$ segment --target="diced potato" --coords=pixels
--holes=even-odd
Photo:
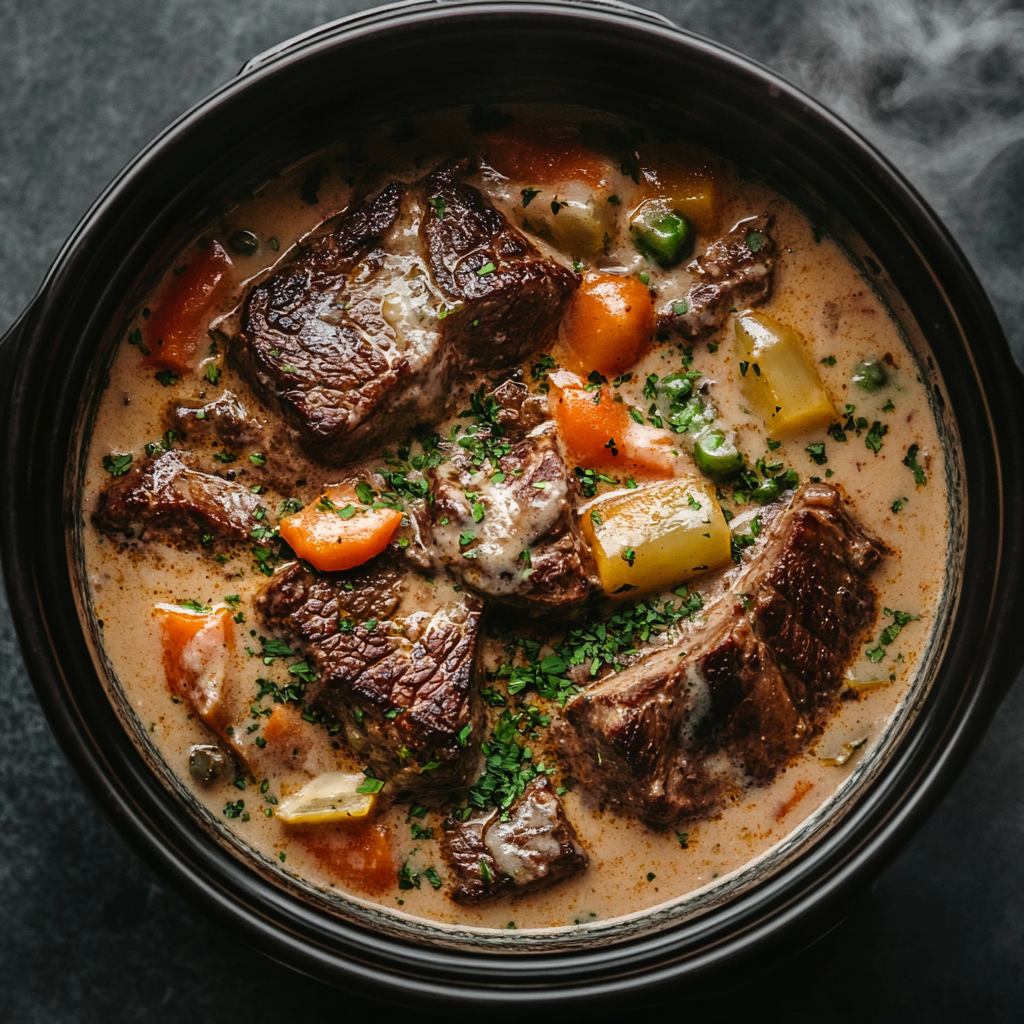
[[[607,594],[627,594],[632,597],[659,591],[731,562],[730,532],[714,494],[714,485],[702,480],[677,479],[633,490],[613,492],[602,496],[585,506],[581,514],[581,526],[594,554],[603,588]]]
[[[282,801],[276,812],[276,817],[288,824],[312,824],[344,821],[365,818],[372,810],[377,800],[376,792],[359,792],[373,787],[374,781],[361,774],[350,774],[339,772],[329,772],[316,777],[298,792]]]
[[[602,192],[595,191],[584,181],[570,181],[555,187],[544,187],[522,212],[524,227],[547,240],[558,249],[570,256],[583,259],[593,258],[603,250],[605,236],[613,232],[618,210],[616,206],[607,202],[607,196]]]
[[[798,332],[760,313],[745,311],[735,317],[736,346],[741,365],[741,389],[755,412],[762,416],[771,437],[782,438],[808,431],[826,429],[837,417],[832,403],[807,353],[805,342]]]

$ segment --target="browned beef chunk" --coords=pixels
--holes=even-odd
[[[711,812],[730,790],[748,781],[768,782],[820,728],[837,699],[843,672],[862,633],[873,622],[877,601],[867,575],[883,556],[884,547],[851,518],[834,487],[808,484],[770,527],[768,537],[701,629],[687,637],[684,644],[660,651],[572,698],[555,730],[565,759],[605,805],[631,813],[656,826]]]
[[[459,352],[461,365],[470,370],[494,370],[512,365],[553,339],[566,300],[579,283],[577,275],[557,263],[542,257],[534,246],[504,218],[478,189],[458,180],[456,165],[430,174],[424,184],[426,199],[438,215],[425,218],[423,232],[429,261],[436,282],[449,298],[463,305],[445,326],[448,342]]]
[[[383,309],[386,289],[393,284],[397,292],[408,291],[415,266],[413,259],[389,259],[381,238],[402,221],[404,187],[393,182],[377,196],[346,214],[334,232],[317,239],[309,252],[255,287],[246,301],[240,338],[235,339],[234,355],[251,380],[269,398],[278,400],[288,420],[310,444],[326,453],[339,442],[344,445],[338,460],[379,436],[386,435],[396,404],[408,398],[413,406],[412,422],[421,411],[409,391],[411,369],[435,357],[436,337],[402,336],[387,322]],[[408,297],[413,304],[427,292],[421,284],[421,294]],[[400,416],[399,429],[408,426],[411,420]]]
[[[354,572],[317,575],[294,563],[279,570],[255,603],[262,622],[269,631],[292,636],[320,679],[309,692],[310,701],[344,723],[349,742],[398,798],[436,799],[450,796],[467,787],[476,770],[482,710],[473,685],[480,606],[473,598],[435,613],[413,614],[401,620],[391,618],[398,604],[398,578],[388,569],[365,568]]]
[[[172,538],[209,535],[229,539],[244,540],[259,523],[255,514],[261,500],[245,486],[196,469],[197,459],[185,451],[171,450],[156,457],[147,459],[123,476],[115,479],[100,495],[93,519],[99,529],[118,531],[133,528],[140,537],[156,532]]]
[[[720,328],[733,308],[742,308],[764,302],[770,296],[775,257],[775,245],[768,232],[770,219],[766,214],[740,220],[727,234],[711,243],[702,255],[685,268],[698,279],[690,287],[683,303],[678,295],[657,312],[658,329],[666,329],[694,340],[710,335]]]
[[[443,851],[456,880],[450,894],[456,902],[471,903],[538,889],[570,877],[586,869],[589,860],[546,775],[535,778],[508,811],[505,821],[496,809],[488,813],[477,813],[464,822],[450,816],[443,824]]]
[[[476,367],[507,366],[551,339],[565,300],[578,281],[575,274],[541,256],[476,189],[456,180],[451,169],[407,187],[396,182],[343,216],[334,231],[315,241],[309,251],[254,288],[246,301],[240,335],[233,343],[234,358],[262,393],[280,404],[291,425],[318,459],[345,464],[381,442],[395,439],[416,424],[434,422],[442,415],[455,377]],[[480,275],[489,262],[495,269]]]
[[[467,440],[474,444],[468,448],[453,446],[450,459],[427,473],[435,501],[424,510],[419,534],[432,558],[442,564],[475,592],[538,614],[570,614],[578,609],[593,590],[594,567],[586,546],[576,534],[568,470],[556,444],[552,423],[531,426],[538,418],[538,410],[524,385],[509,381],[495,392],[505,414],[500,436],[488,427]],[[484,438],[495,452],[492,458],[481,459],[477,445]]]
[[[260,423],[250,415],[244,404],[233,392],[226,390],[220,397],[201,406],[173,406],[169,413],[170,427],[190,441],[201,441],[246,447],[259,444],[262,439],[262,429]]]

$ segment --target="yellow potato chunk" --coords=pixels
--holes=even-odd
[[[593,258],[602,252],[605,238],[614,231],[617,208],[608,202],[604,193],[596,193],[584,182],[568,182],[553,191],[548,189],[543,190],[522,214],[525,227],[549,241],[569,256],[586,259]]]
[[[688,216],[702,233],[711,233],[717,225],[719,205],[719,192],[715,168],[705,160],[689,155],[679,155],[675,159],[644,163],[641,170],[639,195],[642,200],[666,200],[671,207]]]
[[[377,800],[376,792],[358,792],[370,788],[376,783],[362,774],[349,774],[341,772],[330,772],[318,776],[296,793],[282,801],[276,812],[276,817],[288,824],[315,824],[365,818],[372,810]]]
[[[745,311],[735,317],[735,338],[742,376],[741,388],[753,411],[762,417],[771,437],[782,438],[809,431],[826,429],[837,417],[832,403],[807,353],[805,341],[798,332],[760,313]]]
[[[659,591],[731,562],[730,532],[714,494],[714,485],[702,480],[677,479],[632,490],[609,493],[588,504],[581,512],[581,526],[594,554],[603,588],[606,593],[635,597]]]

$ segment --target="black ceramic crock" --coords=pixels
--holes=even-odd
[[[387,7],[327,26],[264,54],[154,140],[107,189],[67,242],[33,302],[0,344],[3,396],[2,557],[12,611],[35,689],[66,755],[124,836],[163,876],[207,912],[271,956],[329,982],[389,999],[581,1010],[710,989],[757,961],[762,966],[810,941],[832,923],[851,892],[875,874],[939,801],[977,742],[1022,660],[1013,614],[1022,581],[1023,535],[1014,522],[1024,504],[1024,448],[1018,443],[1022,382],[984,291],[958,248],[911,186],[838,118],[760,65],[643,12],[610,3],[456,1]],[[886,755],[829,826],[771,873],[693,917],[566,947],[432,942],[340,916],[253,867],[200,824],[126,730],[100,678],[102,665],[90,653],[90,626],[79,617],[75,540],[83,416],[111,354],[111,332],[156,272],[215,215],[292,160],[360,127],[431,109],[514,101],[567,101],[674,128],[762,175],[802,204],[819,225],[845,243],[906,328],[950,450],[954,543],[945,556],[951,569],[941,632],[925,686]]]

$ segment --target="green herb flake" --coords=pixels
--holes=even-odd
[[[130,453],[125,454],[111,454],[104,456],[102,462],[104,470],[114,477],[121,476],[128,472],[134,456]]]
[[[154,375],[155,379],[164,387],[168,387],[178,383],[181,377],[169,370],[163,370],[158,372]]]
[[[818,465],[824,465],[828,462],[824,441],[807,446],[805,450],[813,462]]]
[[[919,486],[926,485],[927,479],[924,470],[917,461],[917,456],[920,450],[920,446],[916,443],[910,446],[903,460],[903,464],[912,470],[914,476],[915,484]]]
[[[879,421],[874,421],[865,438],[865,445],[877,455],[883,445],[882,439],[889,431],[888,425],[884,425]]]
[[[486,276],[495,272],[496,268],[495,264],[489,261],[476,271],[478,276]]]
[[[385,785],[385,781],[370,777],[367,777],[361,785],[357,788],[356,792],[360,794],[366,795],[378,793]]]

